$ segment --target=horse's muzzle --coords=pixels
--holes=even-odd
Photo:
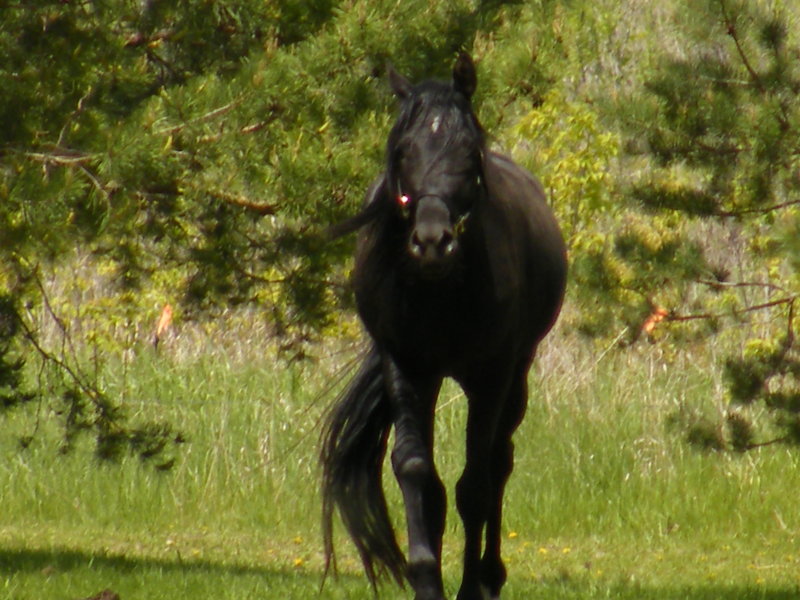
[[[419,266],[423,275],[434,277],[442,275],[448,271],[458,248],[458,243],[450,217],[450,212],[447,206],[440,198],[432,196],[421,198],[416,208],[414,223],[408,243],[408,251]]]

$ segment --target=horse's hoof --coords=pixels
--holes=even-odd
[[[500,600],[499,592],[497,595],[492,595],[491,591],[486,586],[482,585],[480,586],[481,592],[482,600]]]

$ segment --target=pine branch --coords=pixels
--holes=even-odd
[[[720,6],[726,28],[726,32],[732,39],[743,65],[748,72],[753,82],[762,93],[766,91],[759,75],[752,66],[742,46],[734,20],[731,17],[726,8],[725,0],[720,0]]]
[[[786,443],[792,440],[794,436],[786,435],[766,441],[762,442],[752,442],[742,446],[739,450],[744,452],[749,451],[760,448],[767,447],[778,444],[782,443]]]
[[[78,367],[72,368],[67,361],[52,354],[43,347],[34,331],[28,326],[24,319],[19,320],[26,338],[45,362],[55,365],[70,377],[76,386],[92,401],[94,405],[99,407],[102,394],[99,389],[87,383],[87,378]],[[36,272],[32,272],[31,276],[41,294],[44,307],[59,329],[63,338],[67,343],[72,356],[72,360],[77,362],[75,349],[66,326],[63,321],[55,312],[50,302],[48,294],[40,278]]]
[[[51,164],[59,166],[74,166],[89,163],[99,158],[98,154],[86,154],[66,149],[58,148],[59,152],[54,153],[36,152],[18,152],[23,156],[45,164]]]
[[[181,131],[188,126],[207,121],[212,120],[227,113],[236,108],[243,103],[245,99],[244,94],[238,98],[227,104],[217,108],[205,114],[178,125],[154,131],[155,135],[172,135]]]
[[[100,388],[96,382],[92,382],[80,369],[71,338],[63,322],[53,310],[41,281],[34,272],[33,277],[41,292],[46,310],[62,332],[72,354],[71,361],[65,357],[63,348],[60,357],[43,345],[36,333],[23,318],[19,320],[23,336],[42,360],[42,365],[51,364],[70,381],[65,390],[64,399],[68,404],[64,426],[66,449],[73,437],[83,429],[93,428],[96,438],[96,455],[101,458],[110,459],[116,456],[125,444],[143,460],[163,456],[168,445],[184,443],[183,434],[175,433],[169,424],[147,423],[132,428],[118,406]],[[159,470],[170,469],[176,460],[168,457],[154,467]],[[39,414],[33,433],[20,440],[23,446],[29,444],[39,427]],[[92,412],[87,416],[81,401],[82,397],[89,400]]]
[[[767,94],[768,92],[760,76],[750,62],[745,52],[738,33],[735,22],[731,17],[726,9],[726,5],[725,0],[719,0],[720,5],[726,28],[726,33],[732,38],[738,54],[743,65],[760,93]],[[783,132],[787,131],[791,128],[785,103],[780,101],[780,109],[781,113],[778,117]]]
[[[767,214],[774,211],[780,210],[794,206],[800,205],[800,200],[793,200],[782,203],[760,208],[743,209],[736,211],[716,211],[714,214],[719,217],[738,217],[746,215],[758,215]]]
[[[63,167],[73,169],[77,168],[80,172],[104,198],[108,200],[117,188],[114,184],[103,184],[95,173],[87,166],[99,159],[101,155],[95,154],[88,154],[54,145],[55,152],[20,152],[21,155],[44,164],[45,176],[47,176],[49,166]]]
[[[94,88],[92,85],[78,101],[77,104],[76,109],[67,116],[59,134],[57,144],[59,147],[63,142],[65,137],[66,137],[69,126],[74,120],[77,117],[83,113],[86,101],[94,94]]]
[[[260,131],[270,124],[274,120],[274,116],[272,118],[265,120],[239,128],[239,133],[243,135],[251,134]],[[197,143],[212,143],[220,140],[224,136],[224,131],[219,133],[203,136],[197,139]]]
[[[95,387],[87,383],[80,373],[72,368],[66,361],[53,354],[43,347],[38,338],[31,328],[23,321],[22,326],[25,338],[32,346],[43,360],[47,363],[53,364],[60,370],[68,375],[77,388],[81,390],[92,402],[94,406],[102,412],[104,412],[104,407],[101,399],[103,395],[101,391]]]
[[[715,288],[750,288],[757,287],[764,288],[769,290],[789,294],[788,290],[780,286],[771,283],[755,282],[730,282],[714,280],[696,279],[695,282],[699,284],[706,285]]]
[[[794,301],[800,298],[800,295],[795,295],[782,298],[772,301],[739,309],[734,309],[733,311],[725,313],[704,313],[683,315],[675,314],[671,314],[666,317],[666,321],[673,321],[678,322],[685,321],[709,319],[716,319],[763,310],[786,304],[793,306]]]
[[[256,202],[245,196],[230,193],[215,189],[205,190],[211,195],[229,204],[243,208],[262,216],[275,215],[277,212],[278,205],[274,204]]]

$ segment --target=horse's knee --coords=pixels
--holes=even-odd
[[[396,447],[391,456],[393,470],[398,481],[410,480],[423,481],[431,476],[433,467],[430,460],[420,452]]]

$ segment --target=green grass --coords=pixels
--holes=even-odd
[[[227,359],[220,352],[172,360],[169,347],[160,357],[144,350],[127,368],[107,369],[105,387],[125,394],[134,415],[159,415],[178,426],[188,439],[173,470],[162,474],[130,457],[118,465],[99,465],[90,460],[88,443],[60,457],[57,440],[43,418],[35,445],[20,453],[15,440],[36,426],[36,409],[5,416],[0,449],[0,599],[84,598],[110,587],[124,598],[372,598],[372,593],[343,534],[338,537],[340,577],[329,579],[320,595],[323,567],[320,537],[316,454],[320,419],[335,388],[342,356],[289,366],[269,358]],[[657,346],[626,353],[604,353],[557,334],[543,351],[532,380],[531,408],[517,435],[517,465],[506,495],[505,550],[510,576],[503,598],[788,598],[800,595],[800,511],[795,504],[800,475],[798,453],[775,445],[743,455],[702,453],[686,445],[680,431],[670,426],[670,416],[690,409],[715,410],[719,382],[707,372],[708,356],[664,357]],[[464,404],[456,386],[447,385],[437,413],[437,460],[449,490],[463,467]],[[451,500],[444,554],[446,587],[453,597],[459,583],[461,528]],[[400,523],[398,492],[387,475],[390,501]],[[412,597],[387,586],[383,597]]]

